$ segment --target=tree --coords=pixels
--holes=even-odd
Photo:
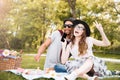
[[[1,23],[11,8],[12,0],[0,0],[0,23]]]
[[[76,4],[76,0],[64,0],[68,2],[72,16],[74,18],[76,18],[76,7],[75,9]]]
[[[7,27],[6,31],[7,30],[4,34],[9,35],[10,38],[7,37],[8,42],[15,42],[19,41],[19,44],[21,44],[22,48],[26,48],[26,49],[30,48],[31,49],[36,49],[45,39],[45,35],[48,33],[46,32],[52,30],[50,26],[53,24],[56,25],[56,29],[62,28],[62,23],[65,18],[74,17],[74,18],[78,18],[87,22],[90,26],[92,33],[95,33],[91,35],[96,38],[101,39],[101,37],[98,32],[96,28],[94,28],[93,22],[96,20],[102,24],[106,34],[112,43],[113,43],[111,47],[104,48],[100,48],[98,47],[95,49],[115,49],[119,48],[120,44],[119,40],[120,40],[119,34],[120,32],[119,23],[120,25],[120,13],[119,15],[120,10],[119,6],[120,2],[116,3],[112,0],[92,0],[94,1],[88,0],[13,0],[14,2],[14,4],[12,4],[12,8],[7,16],[5,23],[7,23],[7,25],[5,24],[1,24]],[[14,46],[17,44],[11,45],[11,44],[9,45]],[[6,26],[10,25],[9,26],[9,27]],[[0,27],[3,28],[3,27],[4,26]],[[9,34],[7,33],[8,31],[9,33]],[[18,46],[19,48],[21,47],[19,46]]]
[[[9,14],[9,10],[10,11],[12,7],[11,8],[12,0],[0,0],[0,47],[3,48],[10,48],[10,42],[9,44],[10,37],[9,32],[8,32],[10,28],[8,24],[7,25],[8,21],[6,17],[8,16],[6,15]]]
[[[22,40],[24,47],[22,48],[36,48],[38,44],[39,46],[42,40],[43,42],[45,39],[45,37],[48,27],[52,21],[52,18],[54,21],[55,17],[54,10],[55,6],[54,8],[55,3],[52,0],[52,2],[48,0],[44,1],[32,0],[19,0],[15,2],[14,3],[14,9],[11,10],[10,20],[11,18],[13,22],[10,23],[12,28],[12,31],[17,33],[16,34],[15,37],[18,37],[15,39],[21,39],[21,42]]]

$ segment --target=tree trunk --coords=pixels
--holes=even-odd
[[[76,18],[76,7],[75,9],[76,4],[76,0],[67,0],[71,10],[72,17],[75,18]]]

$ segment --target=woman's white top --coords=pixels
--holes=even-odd
[[[73,45],[71,50],[70,53],[71,53],[73,58],[78,59],[85,57],[93,56],[93,50],[92,52],[93,42],[92,43],[93,39],[92,37],[87,37],[86,40],[87,46],[88,44],[88,50],[87,48],[86,54],[81,56],[82,55],[78,55],[79,53],[78,46],[77,45]]]

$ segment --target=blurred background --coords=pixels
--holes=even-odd
[[[58,29],[62,29],[63,21],[64,19],[72,17],[86,21],[90,26],[92,33],[91,37],[92,36],[98,39],[101,39],[101,37],[98,30],[97,30],[93,24],[94,21],[96,20],[102,24],[106,34],[111,42],[112,45],[108,47],[94,47],[94,51],[100,52],[115,53],[120,54],[120,0],[0,0],[0,49],[13,49],[18,50],[31,51],[36,52],[38,48],[52,32]]]

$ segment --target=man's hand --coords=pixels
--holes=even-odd
[[[38,62],[39,62],[40,58],[40,54],[36,54],[38,55],[35,55],[34,59]]]

